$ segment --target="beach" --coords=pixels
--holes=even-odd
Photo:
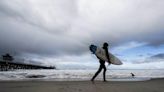
[[[107,81],[109,82],[95,81],[93,84],[92,82],[88,80],[89,81],[38,81],[34,80],[26,81],[0,81],[0,92],[164,92],[164,78],[157,78],[159,79],[155,79],[144,81]]]

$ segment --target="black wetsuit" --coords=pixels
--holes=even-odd
[[[105,61],[100,59],[99,60],[100,65],[98,70],[92,78],[91,81],[95,81],[94,80],[99,73],[100,73],[102,69],[104,69],[103,74],[103,80],[106,81],[106,75],[105,77],[106,73],[106,70]],[[107,54],[109,56],[108,49],[107,47],[103,47],[103,48],[106,52],[106,56]],[[109,57],[108,58],[109,61]]]

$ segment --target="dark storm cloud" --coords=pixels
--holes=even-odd
[[[153,59],[164,59],[164,53],[161,53],[154,55],[149,58]]]
[[[164,53],[157,53],[159,54],[152,55],[148,57],[143,60],[134,62],[134,64],[138,64],[147,63],[154,63],[158,62],[156,63],[160,62],[164,62]]]
[[[47,54],[58,54],[67,53],[77,52],[78,49],[74,48],[73,47],[73,46],[80,47],[81,43],[65,34],[65,31],[67,31],[65,27],[69,26],[70,24],[68,20],[70,20],[70,19],[76,11],[76,9],[74,12],[71,5],[74,3],[70,2],[71,6],[67,1],[56,1],[57,4],[53,3],[56,5],[59,4],[63,4],[63,6],[59,6],[52,7],[52,4],[51,6],[54,10],[57,14],[53,16],[44,16],[39,16],[39,13],[33,14],[33,8],[36,8],[30,4],[34,3],[35,4],[34,2],[26,2],[18,0],[14,0],[16,1],[1,1],[0,14],[1,18],[0,16],[1,21],[0,24],[1,34],[0,39],[1,37],[1,52],[20,52],[26,53]],[[46,10],[50,10],[52,9],[47,9],[48,5],[54,2],[52,1],[48,3],[47,7],[45,3],[45,10],[40,10],[37,12],[41,12],[46,13]],[[47,18],[45,17],[50,17],[54,21],[44,20],[40,18]],[[61,13],[64,13],[60,15],[62,16],[57,17],[61,21],[58,21],[62,23],[57,23],[58,19],[56,19],[56,16]],[[55,7],[59,8],[60,11],[55,11]],[[62,2],[63,2],[67,3],[66,4],[65,6]],[[61,9],[64,5],[65,8]],[[38,6],[37,8],[42,8]],[[53,26],[51,26],[52,24],[53,23]],[[55,21],[57,21],[57,22],[53,22]]]
[[[9,52],[12,53],[27,53],[49,55],[77,55],[82,54],[88,51],[88,45],[92,43],[99,45],[102,45],[103,42],[109,42],[113,46],[120,45],[123,43],[134,41],[139,42],[145,42],[150,44],[154,46],[164,44],[164,30],[164,19],[164,15],[163,11],[164,7],[164,0],[153,1],[155,0],[144,1],[140,0],[138,1],[134,1],[126,0],[126,2],[120,0],[116,1],[108,0],[71,0],[30,0],[26,1],[22,0],[2,0],[0,3],[0,52],[3,53]]]
[[[69,2],[65,0],[61,1],[49,0],[49,2],[44,1],[44,0],[39,2],[36,0],[23,1],[19,0],[15,0],[11,1],[3,0],[2,2],[1,0],[0,6],[1,14],[4,15],[3,17],[11,18],[15,20],[16,21],[20,21],[24,23],[26,23],[35,27],[35,26],[45,30],[49,32],[49,31],[54,32],[55,29],[55,33],[58,32],[66,30],[67,27],[69,27],[70,20],[76,15],[76,8],[73,2]],[[72,1],[74,0],[70,0]],[[64,9],[63,7],[64,5]]]

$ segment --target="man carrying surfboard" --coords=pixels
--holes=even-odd
[[[106,66],[105,66],[105,61],[99,58],[99,57],[97,57],[99,60],[100,65],[98,70],[92,78],[91,80],[93,83],[94,80],[101,71],[103,69],[105,70],[103,71],[103,81],[106,82]],[[106,56],[107,57],[107,61],[110,64],[111,62],[110,63],[109,52],[108,52],[108,43],[105,42],[103,45],[103,47],[102,47],[105,50]],[[90,48],[90,51],[92,48]],[[91,47],[91,46],[90,46]]]

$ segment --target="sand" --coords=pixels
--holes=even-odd
[[[94,85],[92,82],[88,81],[0,81],[0,92],[164,92],[164,79],[152,79],[154,80],[135,82],[130,81],[130,82],[123,81],[125,82],[107,81],[109,82],[95,81]]]

